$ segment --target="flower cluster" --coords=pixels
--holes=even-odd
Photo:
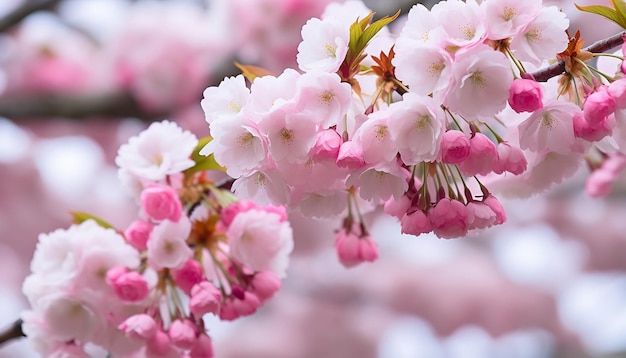
[[[113,229],[110,224],[86,214],[75,213],[76,224],[67,229],[41,235],[31,266],[32,273],[24,282],[24,291],[33,309],[23,314],[24,330],[45,356],[89,357],[85,350],[95,344],[117,357],[213,357],[213,347],[202,317],[209,313],[225,321],[252,314],[280,288],[293,246],[292,231],[283,207],[260,206],[248,201],[239,201],[227,190],[219,187],[206,170],[217,166],[209,159],[197,155],[197,138],[171,122],[155,123],[121,147],[116,160],[128,191],[134,194],[140,206],[139,218],[122,231]]]
[[[561,33],[546,51],[555,53],[567,44],[566,21],[551,23],[550,27],[540,27],[542,19],[554,15],[555,8],[542,9],[539,1],[529,5],[508,4],[501,9],[492,6],[496,1],[486,1],[480,6],[472,1],[443,1],[429,11],[419,4],[411,10],[406,24],[392,49],[373,59],[372,72],[359,68],[367,55],[393,43],[382,22],[370,24],[371,14],[360,2],[353,1],[327,8],[321,19],[313,18],[304,25],[297,60],[302,73],[289,68],[278,76],[267,75],[253,79],[249,90],[243,76],[227,78],[218,86],[206,89],[202,103],[214,140],[203,149],[203,154],[211,153],[235,180],[234,191],[245,197],[298,207],[306,216],[331,217],[349,211],[343,227],[338,233],[337,246],[340,260],[350,266],[355,262],[374,260],[378,254],[360,218],[353,215],[357,197],[375,204],[386,203],[386,211],[401,220],[404,232],[416,235],[433,231],[441,237],[459,237],[474,229],[480,229],[504,222],[505,216],[501,206],[482,184],[479,193],[472,193],[462,177],[507,172],[520,175],[526,168],[526,159],[518,147],[496,136],[497,143],[480,131],[487,131],[490,125],[482,122],[505,108],[513,79],[510,60],[496,48],[512,42],[512,51],[525,52],[527,58],[535,59],[543,53],[534,53],[525,41],[530,31],[538,36],[552,32],[554,26],[562,26]],[[505,37],[497,37],[495,25],[506,27],[498,13],[507,10],[516,19],[509,23]],[[398,101],[393,101],[392,90],[407,88],[411,89]],[[351,237],[362,238],[349,245]]]
[[[442,238],[454,238],[507,221],[505,211],[493,192],[524,195],[549,188],[575,172],[585,155],[599,151],[604,155],[621,149],[611,140],[603,140],[612,135],[625,104],[623,80],[603,75],[585,63],[594,55],[583,50],[580,35],[570,37],[566,31],[570,22],[559,9],[536,0],[522,2],[511,0],[447,0],[439,2],[429,10],[421,4],[413,6],[399,35],[394,40],[386,26],[395,16],[372,22],[372,14],[359,0],[329,6],[321,18],[310,19],[304,26],[296,60],[302,73],[291,68],[276,76],[244,67],[244,75],[224,79],[219,86],[206,88],[202,105],[214,140],[203,149],[203,154],[212,154],[234,179],[234,191],[243,197],[295,207],[309,217],[329,217],[345,214],[344,224],[337,234],[337,254],[345,266],[376,259],[378,252],[365,227],[357,203],[364,202],[384,206],[385,212],[399,219],[403,233],[415,235],[432,232]],[[546,83],[537,82],[530,71],[555,60],[563,61],[565,74]],[[619,171],[615,170],[602,178],[614,179]]]

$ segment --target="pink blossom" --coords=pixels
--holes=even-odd
[[[191,222],[186,217],[182,217],[178,222],[172,222],[166,219],[154,228],[147,245],[147,255],[149,264],[157,269],[166,268],[174,269],[181,266],[192,256],[192,249],[187,245],[186,241],[191,231]]]
[[[498,161],[496,166],[493,171],[500,174],[506,171],[516,175],[519,175],[526,171],[527,165],[527,161],[522,151],[519,147],[511,145],[508,141],[499,143],[497,148],[498,154]]]
[[[142,300],[148,295],[149,288],[147,282],[143,276],[136,272],[119,272],[119,266],[108,271],[106,277],[107,281],[111,286],[118,297],[123,301],[134,302]]]
[[[340,146],[336,162],[339,167],[348,169],[355,170],[364,166],[365,162],[363,155],[362,149],[360,144],[349,140],[350,141],[343,142]]]
[[[407,212],[401,219],[401,233],[408,234],[418,236],[423,233],[428,233],[432,231],[433,227],[429,218],[428,213],[420,209],[418,209],[410,213]]]
[[[142,191],[140,198],[142,208],[149,218],[159,221],[168,220],[175,222],[179,220],[182,214],[182,206],[177,191],[169,186],[158,184],[151,184]]]
[[[156,333],[158,329],[153,317],[149,315],[145,314],[137,314],[129,317],[121,324],[118,327],[118,329],[124,332],[127,337],[145,340],[153,337]]]
[[[317,139],[317,131],[316,118],[313,113],[303,112],[298,111],[294,104],[287,104],[271,112],[259,122],[259,126],[261,133],[267,136],[269,144],[269,151],[273,159],[277,161],[286,161],[290,163],[305,163],[308,159],[308,154],[314,145]]]
[[[148,352],[157,356],[163,356],[171,351],[171,343],[169,335],[159,328],[152,337],[147,340],[147,352]]]
[[[213,347],[211,338],[207,334],[201,333],[198,337],[196,346],[191,350],[189,354],[189,358],[210,358],[214,357]]]
[[[197,338],[198,330],[194,322],[188,319],[178,319],[172,322],[168,330],[169,337],[172,344],[179,348],[184,350],[188,350],[193,348],[197,342]]]
[[[235,307],[234,300],[238,300],[235,298],[230,298],[232,299],[225,300],[219,309],[219,316],[220,320],[231,321],[232,321],[240,317],[240,315],[236,309]]]
[[[486,175],[493,171],[496,167],[499,161],[497,147],[488,137],[481,133],[475,133],[473,137],[470,140],[470,154],[459,166],[462,173],[467,176],[471,176],[479,174]]]
[[[606,117],[614,112],[616,108],[615,100],[611,95],[606,87],[602,86],[597,91],[590,94],[586,99],[583,106],[583,111],[584,117],[591,127],[598,127],[604,121]]]
[[[222,298],[220,291],[211,283],[207,281],[203,281],[193,286],[190,293],[189,307],[192,314],[199,318],[208,313],[217,314],[220,310],[220,302]]]
[[[140,219],[136,220],[125,230],[124,235],[128,243],[134,247],[139,250],[145,250],[147,247],[147,242],[151,233],[153,226],[150,222]]]
[[[333,129],[327,129],[318,133],[318,136],[315,144],[312,149],[311,153],[311,157],[315,160],[321,160],[330,159],[334,161],[337,159],[339,152],[341,146],[343,142],[341,136]]]
[[[337,234],[335,244],[336,251],[340,262],[344,267],[349,268],[353,267],[363,262],[373,262],[378,258],[379,254],[376,242],[368,235],[360,237],[353,232],[346,232],[345,228],[342,228]]]
[[[361,198],[369,201],[385,203],[390,197],[399,198],[408,190],[408,181],[410,177],[410,173],[396,161],[385,163],[370,167],[364,170],[355,172],[347,179],[346,184],[349,186],[360,186],[359,194]]]
[[[339,68],[345,57],[348,50],[349,33],[349,29],[334,18],[330,17],[322,20],[315,18],[309,19],[303,27],[301,32],[303,40],[298,46],[298,50],[297,61],[300,69],[306,72],[311,71],[319,71],[331,73],[336,72]]]
[[[470,230],[487,228],[493,226],[497,220],[497,216],[495,212],[488,205],[483,202],[479,201],[470,201],[466,206],[468,214],[467,223],[469,231]]]
[[[441,238],[455,238],[465,236],[468,231],[468,218],[469,214],[465,205],[457,200],[453,200],[446,198],[444,198],[437,202],[435,206],[429,210],[428,214],[435,234]]]
[[[245,316],[250,315],[256,312],[259,307],[261,306],[261,302],[257,296],[253,293],[249,291],[244,291],[244,295],[243,299],[239,299],[235,298],[233,301],[233,307],[239,316]]]
[[[265,270],[266,271],[261,271],[255,274],[252,281],[253,293],[257,296],[261,303],[273,297],[276,292],[280,289],[281,285],[280,277],[271,271]]]
[[[496,219],[494,223],[496,225],[502,224],[507,221],[507,216],[502,204],[498,201],[496,197],[492,195],[488,195],[483,201],[496,215]]]
[[[530,79],[514,79],[509,90],[509,97],[508,102],[512,109],[517,113],[526,112],[532,112],[542,107],[543,89],[541,85],[535,81]]]
[[[403,95],[403,100],[391,104],[387,110],[389,118],[386,122],[394,144],[378,150],[387,151],[391,157],[385,157],[386,161],[392,160],[397,148],[403,162],[408,165],[414,165],[424,161],[432,161],[436,159],[439,151],[441,139],[445,129],[444,124],[445,115],[438,102],[427,96],[422,96],[409,92]],[[370,142],[362,142],[364,146],[371,147]],[[366,162],[369,162],[366,156]]]
[[[258,271],[271,270],[284,278],[289,256],[293,248],[292,229],[288,223],[282,221],[279,215],[256,209],[240,213],[233,220],[226,233],[230,247],[232,257],[251,269]]]
[[[487,45],[480,44],[468,49],[458,51],[451,69],[453,78],[443,104],[453,111],[466,118],[473,118],[477,116],[485,117],[494,115],[506,107],[509,89],[513,80],[509,60],[500,52],[495,51]],[[445,19],[445,22],[454,23],[459,20],[450,21]]]
[[[453,164],[458,164],[464,161],[470,154],[470,140],[463,132],[456,130],[449,130],[444,133],[441,140],[441,152],[440,150],[441,159],[444,163]]]
[[[326,129],[337,125],[347,113],[352,101],[352,90],[349,84],[341,81],[341,78],[335,73],[316,72],[307,72],[298,78],[295,97],[296,106],[299,111],[305,111],[312,112],[317,118],[316,123],[322,128]]]
[[[540,109],[534,112],[523,122],[519,125],[520,149],[528,149],[535,152],[541,152],[547,149],[562,154],[566,154],[571,153],[573,146],[577,143],[574,134],[573,117],[580,112],[580,108],[576,105],[572,103],[563,101],[551,100]]]
[[[528,61],[537,66],[541,65],[542,61],[552,58],[567,47],[568,41],[568,36],[565,32],[569,26],[569,21],[564,13],[557,6],[541,7],[538,15],[519,32],[518,35],[512,38],[510,46],[512,51],[517,58],[522,61]]]
[[[172,270],[171,274],[175,284],[179,287],[185,292],[189,294],[193,286],[203,281],[204,277],[203,271],[200,263],[192,258],[188,260],[180,267],[176,269]]]
[[[385,213],[396,218],[401,219],[409,209],[411,206],[411,199],[406,194],[397,199],[392,196],[385,203],[383,208]]]
[[[615,117],[611,115],[603,118],[600,122],[593,126],[585,119],[583,113],[577,113],[573,118],[573,123],[575,136],[582,139],[592,142],[599,141],[606,137],[611,135],[616,124]]]
[[[126,170],[136,177],[141,180],[157,181],[162,180],[168,175],[175,174],[191,167],[195,164],[190,158],[191,153],[198,143],[197,138],[190,132],[182,130],[176,123],[167,121],[153,123],[137,136],[130,138],[128,142],[120,147],[115,162],[122,170]]]
[[[498,1],[486,1],[482,6],[485,16],[485,20],[488,25],[488,37],[492,40],[499,40],[514,37],[537,16],[542,7],[541,0],[528,0],[524,1],[508,0],[502,0]]]

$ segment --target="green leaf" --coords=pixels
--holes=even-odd
[[[197,146],[192,153],[191,158],[195,163],[194,166],[184,171],[185,178],[187,178],[198,172],[202,171],[211,170],[215,170],[224,172],[227,170],[217,163],[215,159],[213,154],[206,156],[199,153],[213,138],[209,136],[200,139]]]
[[[594,5],[588,6],[580,6],[575,4],[578,10],[582,11],[596,14],[606,18],[616,23],[626,29],[626,23],[621,23],[621,19],[616,10],[605,6]]]
[[[372,38],[383,28],[390,23],[396,19],[400,13],[399,9],[392,17],[386,16],[376,21],[370,25],[364,30],[362,35],[359,40],[359,45],[364,49]]]
[[[623,0],[612,0],[614,6],[618,17],[620,18],[620,23],[623,28],[625,28],[626,22],[626,2]]]
[[[391,17],[387,16],[378,20],[371,24],[370,23],[374,13],[370,12],[366,17],[353,23],[350,28],[350,37],[348,47],[348,53],[346,58],[351,70],[357,70],[362,58],[362,54],[370,41],[382,28],[394,20],[399,16],[400,12],[399,10],[396,14]]]
[[[93,220],[100,226],[106,229],[111,229],[116,230],[115,227],[106,221],[89,213],[73,211],[69,213],[72,215],[73,221],[76,224],[80,224],[88,220]]]

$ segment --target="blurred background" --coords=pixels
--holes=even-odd
[[[582,190],[587,171],[583,170],[550,193],[525,200],[504,200],[510,221],[501,227],[464,239],[440,240],[433,236],[408,237],[399,234],[399,223],[376,212],[369,214],[371,232],[382,250],[379,261],[346,270],[335,260],[333,232],[339,222],[308,220],[292,214],[297,244],[282,291],[255,315],[232,323],[210,322],[218,357],[306,358],[311,357],[407,358],[424,357],[481,358],[626,357],[626,205],[623,185],[607,200],[589,199]],[[218,84],[224,76],[239,74],[233,61],[261,66],[277,73],[294,66],[301,27],[309,17],[319,16],[330,0],[1,0],[0,5],[0,329],[15,321],[26,304],[21,289],[39,234],[70,225],[69,210],[88,211],[124,228],[137,214],[137,207],[120,189],[113,160],[118,147],[153,121],[168,118],[201,137],[209,133],[199,103],[204,87]],[[561,7],[571,19],[571,33],[580,28],[587,45],[619,30],[600,18],[576,12],[572,1],[543,1]],[[0,346],[0,357],[38,357],[25,338]],[[395,0],[365,1],[380,16],[408,10],[414,2]],[[391,30],[398,34],[402,19]],[[605,3],[580,0],[580,4]]]

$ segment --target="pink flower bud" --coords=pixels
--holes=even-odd
[[[219,318],[222,320],[228,321],[232,321],[240,317],[240,315],[236,309],[234,304],[234,300],[237,300],[233,298],[225,301],[220,307],[219,314]]]
[[[343,228],[338,232],[335,244],[336,251],[340,262],[344,267],[348,268],[353,267],[365,261],[372,262],[376,260],[379,256],[377,244],[368,236],[359,237],[352,232],[347,233]]]
[[[170,344],[171,346],[169,335],[160,329],[158,329],[154,335],[149,339],[148,339],[146,343],[147,352],[154,355],[159,356],[163,356],[167,354],[171,349]]]
[[[147,250],[147,242],[150,236],[150,234],[153,228],[152,224],[144,220],[136,220],[125,231],[124,235],[129,244],[139,250]]]
[[[311,155],[314,160],[325,160],[327,159],[336,160],[339,153],[339,150],[343,142],[341,136],[333,129],[327,129],[318,133],[317,141],[311,151]]]
[[[363,157],[362,149],[359,144],[353,141],[346,141],[340,147],[336,162],[339,167],[343,168],[347,168],[353,170],[363,167],[365,164]]]
[[[196,346],[191,350],[189,354],[189,358],[210,358],[214,357],[214,353],[211,338],[206,334],[201,333],[198,338]]]
[[[281,285],[281,281],[279,277],[274,272],[267,270],[261,271],[255,274],[252,282],[253,292],[259,299],[262,303],[269,299],[280,289]]]
[[[209,313],[217,314],[220,310],[220,302],[222,298],[220,291],[211,283],[207,281],[204,281],[192,286],[189,303],[190,312],[194,314],[198,318],[203,316],[204,314]]]
[[[159,184],[151,184],[142,191],[140,198],[142,208],[146,215],[152,219],[159,221],[165,220],[169,220],[176,223],[180,218],[182,214],[182,207],[177,191],[168,186]]]
[[[498,201],[496,197],[492,195],[488,195],[483,201],[496,215],[496,219],[493,225],[500,225],[507,221],[507,216],[502,204]]]
[[[428,215],[431,221],[434,233],[441,238],[455,238],[465,236],[468,231],[468,226],[467,222],[468,216],[468,212],[466,206],[462,203],[456,200],[452,200],[448,198],[443,198],[431,209],[429,211]]]
[[[113,268],[107,272],[106,280],[113,288],[117,296],[123,301],[134,302],[142,300],[148,295],[149,289],[148,283],[142,275],[134,271],[119,274],[119,268]]]
[[[404,216],[411,206],[411,199],[406,195],[402,195],[397,201],[393,196],[385,202],[384,207],[384,212],[389,215],[400,219]]]
[[[527,168],[527,161],[520,147],[512,146],[507,142],[502,142],[498,144],[497,150],[499,159],[493,171],[500,174],[506,171],[516,175],[523,173]]]
[[[401,220],[401,233],[408,234],[417,236],[423,233],[428,233],[433,230],[432,225],[428,217],[427,213],[421,210],[417,209],[410,213],[406,213]]]
[[[191,320],[187,319],[183,320],[179,319],[172,322],[170,326],[168,331],[171,343],[178,348],[185,350],[189,350],[195,347],[197,342],[197,338],[198,330],[195,324]]]
[[[477,201],[470,201],[466,206],[468,213],[468,217],[467,221],[469,230],[482,229],[490,227],[494,225],[497,220],[497,215],[488,205],[483,202]]]
[[[126,319],[123,323],[118,326],[118,329],[124,332],[127,337],[131,338],[144,339],[148,339],[153,337],[156,333],[158,329],[156,323],[152,317],[146,314],[136,314]]]
[[[201,266],[198,262],[193,259],[189,259],[180,267],[176,269],[172,270],[172,276],[176,285],[182,289],[185,293],[189,294],[193,286],[203,281],[204,277],[203,271]]]
[[[591,142],[598,141],[602,140],[603,138],[612,134],[615,124],[615,120],[614,116],[607,116],[600,122],[596,126],[592,126],[589,122],[584,119],[583,114],[579,113],[573,116],[573,123],[575,136]]]
[[[116,280],[121,276],[129,272],[128,268],[124,266],[115,266],[107,271],[105,278],[105,281],[111,286],[113,286]]]
[[[493,171],[497,166],[499,160],[496,146],[488,137],[481,133],[476,133],[470,140],[470,154],[459,166],[462,173],[467,176],[473,176],[479,174],[486,175]]]
[[[441,159],[444,163],[453,164],[458,164],[464,161],[470,154],[470,140],[463,132],[456,130],[449,130],[443,134],[441,142]]]
[[[605,119],[608,116],[614,112],[616,108],[615,99],[610,94],[606,86],[601,86],[597,91],[592,93],[587,97],[583,106],[583,111],[584,117],[591,127],[598,127]]]
[[[243,299],[234,299],[233,304],[235,310],[239,316],[245,316],[250,315],[256,312],[261,305],[259,298],[253,293],[245,290],[245,294]]]
[[[533,80],[529,79],[515,79],[512,84],[509,90],[509,97],[508,102],[513,110],[518,113],[525,112],[532,112],[543,107],[542,99],[543,95],[543,90],[540,84]]]

